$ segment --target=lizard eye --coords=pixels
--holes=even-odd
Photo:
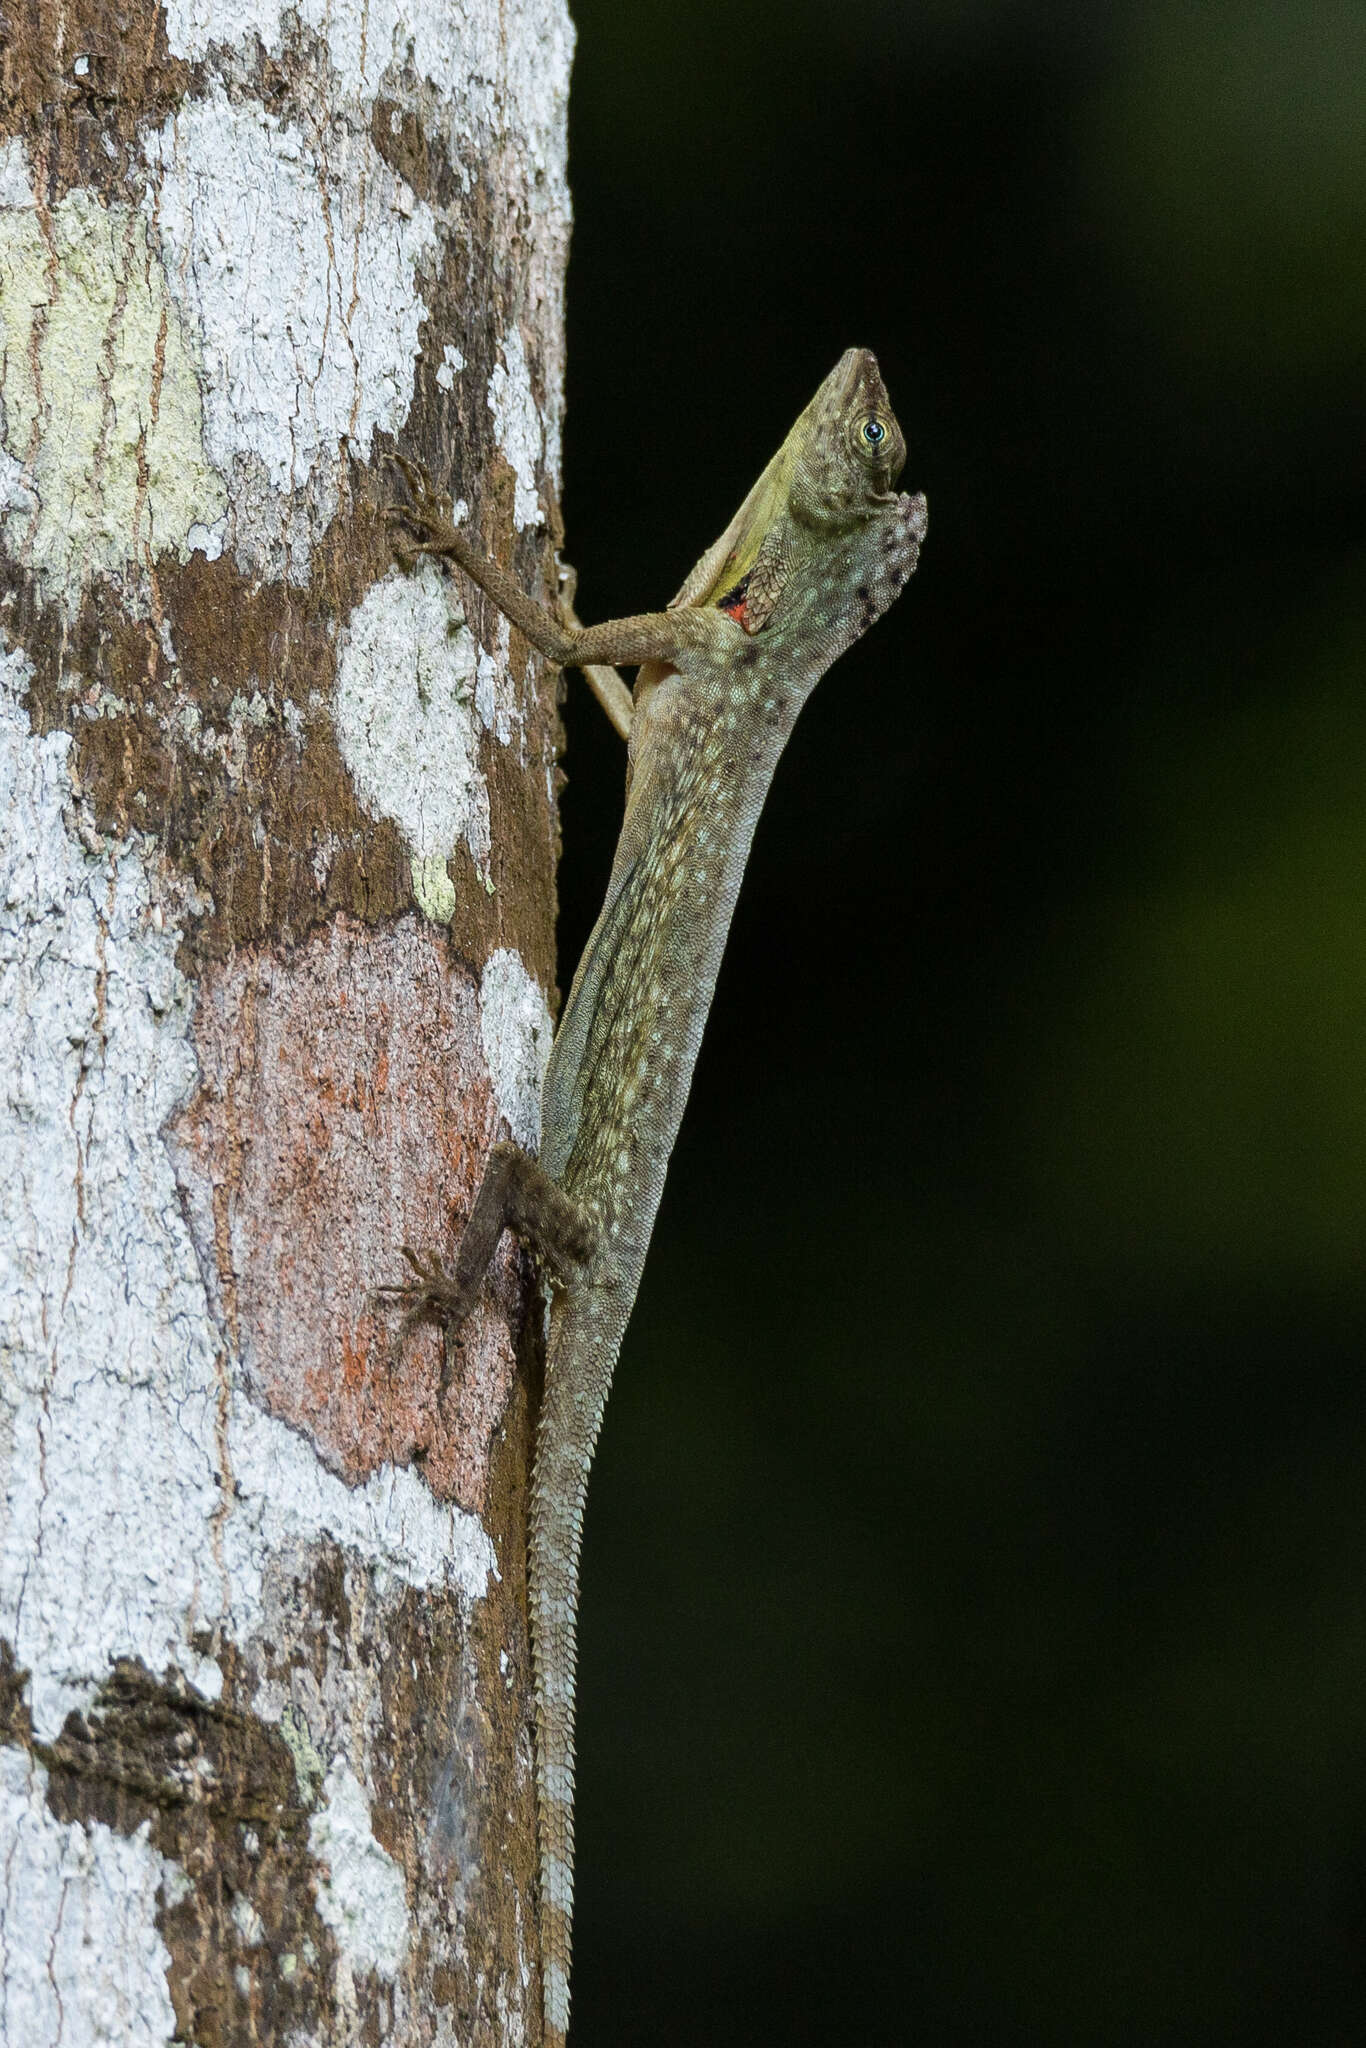
[[[886,438],[887,428],[876,415],[869,415],[861,424],[859,432],[864,446],[871,452],[876,453],[881,447]]]

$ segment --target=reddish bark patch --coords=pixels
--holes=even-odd
[[[205,969],[193,1024],[202,1084],[169,1133],[185,1206],[209,1289],[252,1391],[272,1413],[304,1429],[330,1467],[355,1484],[382,1465],[420,1459],[435,1494],[480,1513],[487,1499],[490,1450],[516,1371],[513,1336],[523,1306],[518,1254],[505,1238],[481,1304],[460,1337],[447,1401],[438,1407],[442,1338],[430,1327],[403,1334],[401,1312],[374,1303],[375,1286],[403,1278],[402,1244],[452,1254],[489,1146],[504,1134],[483,1055],[478,987],[435,930],[415,918],[378,930],[341,917],[294,952],[249,948]]]

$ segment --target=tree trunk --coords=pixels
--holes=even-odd
[[[533,590],[548,585],[561,401],[568,17],[562,0],[166,0],[0,0],[0,1461],[0,2040],[10,2048],[93,2043],[504,2043],[540,2040],[523,1526],[541,1320],[520,1255],[507,1243],[443,1405],[439,1337],[373,1305],[408,1242],[450,1253],[491,1143],[535,1139],[553,992],[555,682],[475,591],[394,566],[379,506],[393,491],[382,454],[397,441],[470,503],[481,538]]]

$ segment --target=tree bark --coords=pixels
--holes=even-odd
[[[403,1335],[372,1289],[400,1277],[404,1241],[450,1252],[492,1142],[534,1143],[554,988],[555,680],[472,588],[394,566],[379,506],[392,493],[383,453],[398,442],[471,504],[482,539],[532,589],[549,587],[561,411],[568,13],[560,0],[83,0],[0,0],[0,1786],[0,2042],[19,2048],[89,2043],[510,2043],[540,2040],[524,1511],[542,1319],[520,1254],[507,1242],[443,1405],[437,1333]]]

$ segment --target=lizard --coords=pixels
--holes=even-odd
[[[545,2048],[563,2048],[568,2026],[572,1918],[575,1671],[580,1549],[588,1476],[614,1368],[636,1293],[758,814],[798,712],[823,673],[892,603],[915,568],[928,521],[925,497],[895,491],[907,449],[872,353],[851,348],[827,377],[718,540],[702,556],[666,610],[580,626],[569,601],[557,613],[539,604],[460,530],[423,470],[398,457],[410,498],[394,506],[400,559],[433,556],[464,571],[551,663],[582,670],[629,743],[625,811],[605,903],[578,966],[553,1044],[543,1088],[543,1138],[538,1160],[510,1143],[493,1148],[450,1269],[433,1253],[402,1248],[414,1277],[381,1291],[446,1327],[445,1390],[453,1334],[469,1313],[505,1226],[542,1259],[552,1283],[545,1386],[536,1429],[528,1546],[535,1727],[541,1973]],[[633,698],[612,670],[615,663],[638,667]]]

